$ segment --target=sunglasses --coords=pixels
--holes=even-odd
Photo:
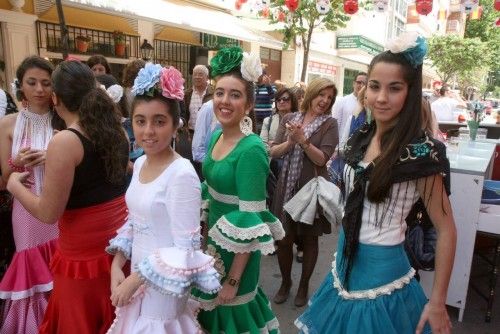
[[[290,101],[291,98],[289,97],[282,97],[276,100],[278,102],[286,102]]]

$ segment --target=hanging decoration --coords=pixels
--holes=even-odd
[[[268,6],[264,6],[261,12],[260,11],[260,15],[264,18],[268,18],[270,13],[269,7]]]
[[[460,7],[462,12],[466,14],[470,14],[472,12],[477,8],[479,4],[479,0],[462,0]]]
[[[235,9],[239,11],[240,9],[241,11],[242,4],[242,0],[236,0],[235,5]],[[247,0],[243,0],[245,1]]]
[[[500,28],[500,17],[496,19],[495,26],[496,28]]]
[[[358,2],[357,0],[344,0],[343,6],[344,10],[345,13],[351,15],[355,14],[358,10],[359,9]]]
[[[500,0],[495,0],[494,6],[495,10],[500,11]]]
[[[294,12],[299,6],[299,0],[285,0],[285,6],[292,12]]]
[[[388,8],[388,0],[375,0],[373,6],[374,4],[374,10],[381,13],[386,11]]]
[[[432,10],[433,5],[433,1],[431,0],[415,0],[416,4],[416,9],[419,14],[424,15],[428,15]]]
[[[483,10],[482,6],[478,6],[476,9],[471,12],[469,19],[472,20],[479,20],[481,18]]]
[[[316,3],[316,8],[318,12],[320,15],[324,15],[327,14],[331,7],[330,2],[330,0],[317,0]]]
[[[280,10],[277,15],[277,20],[280,22],[285,22],[286,18],[286,14],[282,11]]]
[[[242,4],[245,4],[248,0],[240,0],[238,1]]]

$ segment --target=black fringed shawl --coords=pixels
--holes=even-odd
[[[359,235],[362,221],[363,205],[369,179],[374,166],[371,162],[365,169],[359,165],[376,130],[375,122],[363,126],[349,138],[345,148],[345,161],[354,171],[353,187],[347,196],[345,203],[345,211],[342,223],[345,236],[344,253],[342,264],[345,270],[344,284],[347,288],[348,278],[359,241]],[[420,136],[402,149],[400,157],[391,169],[391,184],[400,183],[438,174],[443,176],[445,191],[450,194],[449,162],[446,156],[446,149],[443,143],[431,138],[423,132]],[[385,206],[382,218],[377,224],[382,223],[387,212],[391,214],[389,208]],[[346,185],[350,185],[350,180],[346,180],[348,174],[344,171],[344,178]],[[391,191],[389,198],[393,195]]]

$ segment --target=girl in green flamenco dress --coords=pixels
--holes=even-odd
[[[214,97],[214,111],[222,129],[213,134],[206,159],[202,169],[205,180],[202,190],[208,232],[207,253],[216,258],[215,267],[221,275],[222,289],[216,294],[207,294],[195,289],[192,293],[194,298],[200,302],[202,308],[197,319],[207,333],[279,333],[279,323],[272,311],[268,299],[258,286],[261,256],[274,252],[274,241],[284,238],[284,232],[279,220],[266,209],[266,180],[269,172],[268,159],[265,147],[260,137],[252,133],[252,122],[248,116],[254,105],[253,82],[257,81],[262,72],[260,61],[257,56],[242,53],[241,48],[221,49],[211,62],[213,76],[217,81]]]

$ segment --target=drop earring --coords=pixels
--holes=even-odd
[[[253,131],[253,126],[251,118],[247,115],[240,121],[240,131],[246,136],[250,135]]]

